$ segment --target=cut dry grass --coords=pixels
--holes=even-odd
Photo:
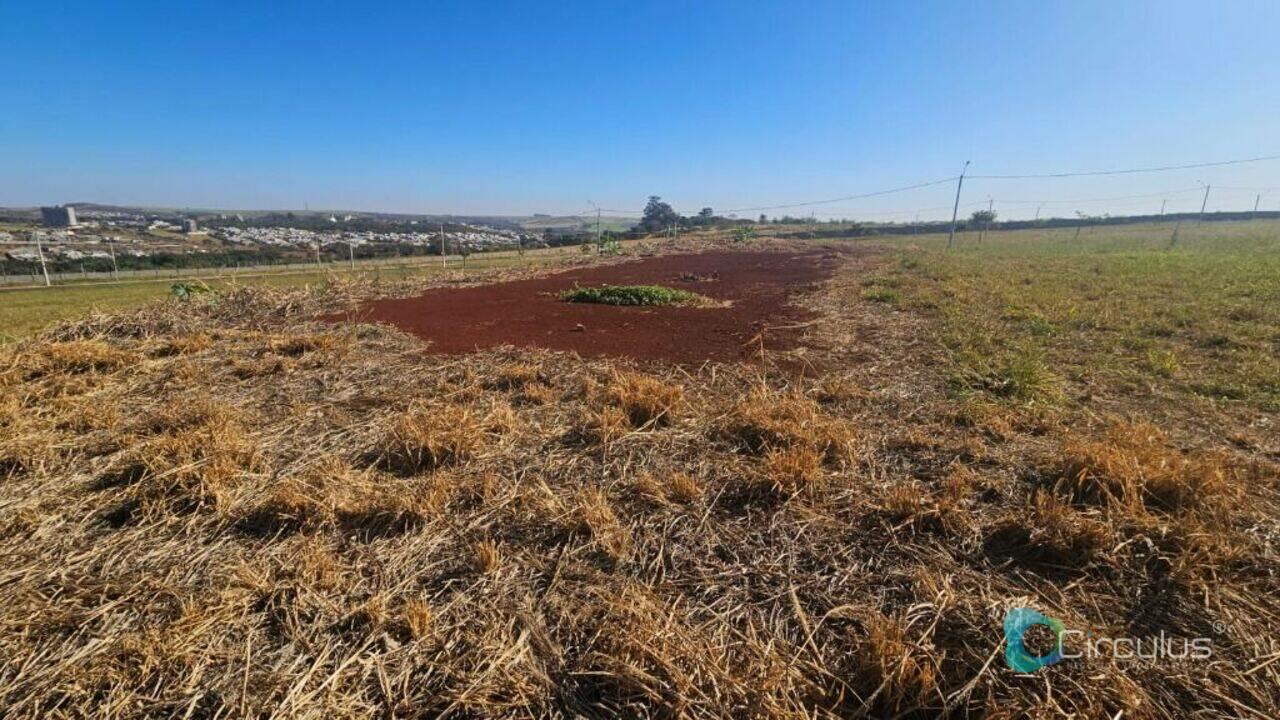
[[[600,394],[603,403],[621,410],[632,427],[637,429],[670,423],[683,398],[683,389],[679,386],[668,383],[658,378],[634,372],[615,372],[609,377]]]
[[[1170,512],[1214,504],[1239,497],[1241,488],[1234,482],[1233,473],[1226,458],[1219,454],[1196,453],[1189,455],[1170,446],[1166,437],[1160,430],[1148,424],[1115,423],[1103,440],[1071,438],[1063,446],[1062,486],[1076,501],[1111,506],[1118,506],[1137,511],[1152,510]]]
[[[771,452],[798,449],[808,449],[824,460],[845,461],[852,457],[856,435],[851,423],[826,415],[814,401],[801,395],[776,393],[765,389],[754,388],[748,397],[731,408],[722,426],[722,433],[745,451],[758,455],[766,455]]]
[[[372,454],[380,466],[396,474],[409,475],[464,461],[470,458],[483,443],[486,430],[471,408],[454,404],[415,406],[397,417]]]
[[[95,318],[0,349],[0,553],[6,560],[0,620],[0,704],[6,717],[679,717],[702,718],[984,717],[1273,717],[1280,713],[1280,666],[1262,638],[1280,635],[1280,565],[1275,542],[1280,493],[1275,444],[1262,415],[1213,435],[1203,408],[1183,403],[1146,422],[1109,421],[1126,395],[1097,380],[1085,410],[1076,411],[1083,376],[1061,371],[1062,397],[1024,401],[983,388],[955,395],[956,356],[934,340],[945,321],[920,310],[912,282],[876,283],[900,294],[892,311],[861,296],[874,259],[855,259],[804,302],[815,311],[807,348],[758,362],[678,369],[523,350],[431,357],[413,339],[383,327],[312,325],[303,319],[389,289],[346,284],[311,292],[239,291],[208,305],[185,304]],[[1111,637],[1211,637],[1211,663],[1068,660],[1026,678],[1007,669],[1000,655],[1003,612],[1025,605]],[[1034,311],[1007,321],[1065,343],[1082,332],[1055,313]],[[1180,350],[1175,382],[1197,361]]]
[[[112,457],[94,482],[100,488],[120,487],[126,489],[124,507],[135,507],[145,515],[153,512],[157,505],[191,510],[203,505],[224,506],[237,485],[260,468],[261,449],[247,431],[243,416],[231,407],[206,399],[198,399],[185,406],[165,407],[143,417],[112,442],[123,449]]]

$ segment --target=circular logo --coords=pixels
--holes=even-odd
[[[1034,672],[1043,667],[1054,664],[1063,658],[1063,634],[1066,628],[1060,620],[1046,616],[1038,611],[1030,608],[1013,608],[1006,614],[1003,625],[1006,644],[1006,661],[1010,668],[1018,672],[1029,673]],[[1054,632],[1056,643],[1054,649],[1048,654],[1041,656],[1032,655],[1025,646],[1023,638],[1027,630],[1034,625],[1044,625]]]

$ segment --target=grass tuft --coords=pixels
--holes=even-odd
[[[398,475],[411,475],[432,470],[441,466],[457,464],[470,459],[484,441],[485,429],[482,419],[465,406],[450,404],[430,404],[412,408],[394,420],[373,454],[379,466]]]
[[[722,433],[745,450],[756,455],[767,455],[770,451],[798,448],[807,448],[815,452],[822,460],[843,463],[851,458],[856,435],[852,424],[825,414],[813,400],[799,394],[782,394],[756,387],[749,396],[732,407],[721,424]]]
[[[601,393],[601,400],[606,404],[620,409],[633,429],[670,424],[674,413],[684,398],[683,388],[655,377],[638,373],[619,371],[610,376]]]
[[[1060,487],[1076,502],[1114,507],[1140,512],[1151,510],[1170,512],[1212,505],[1239,495],[1240,489],[1233,481],[1234,471],[1221,455],[1209,453],[1187,454],[1170,446],[1163,432],[1151,425],[1140,423],[1115,423],[1103,440],[1070,438],[1064,443]]]

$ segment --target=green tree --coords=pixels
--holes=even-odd
[[[649,232],[657,232],[665,229],[678,222],[680,217],[668,203],[662,202],[660,196],[650,196],[642,217],[639,227],[643,230]]]

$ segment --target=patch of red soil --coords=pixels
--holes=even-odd
[[[455,355],[498,346],[535,347],[576,352],[585,356],[604,356],[689,363],[746,358],[759,351],[761,340],[768,351],[794,347],[801,329],[792,327],[813,315],[788,303],[793,295],[810,290],[833,273],[836,257],[828,252],[713,252],[700,254],[659,256],[615,265],[585,268],[534,278],[471,287],[431,289],[418,297],[373,301],[344,316],[326,319],[390,323],[427,341],[427,352]],[[658,284],[687,289],[730,304],[725,307],[625,307],[563,302],[558,294],[575,286]]]

